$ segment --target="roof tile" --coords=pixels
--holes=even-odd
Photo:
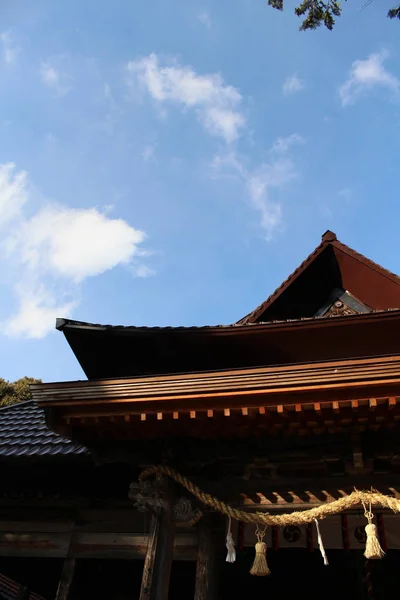
[[[14,456],[20,457],[24,456],[63,455],[74,455],[87,454],[88,450],[80,445],[49,430],[46,424],[43,409],[39,407],[34,400],[24,402],[5,407],[0,409],[0,458]]]

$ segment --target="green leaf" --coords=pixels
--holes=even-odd
[[[400,6],[393,8],[388,11],[388,17],[392,19],[394,19],[395,18],[400,19]]]
[[[283,9],[283,0],[268,0],[268,5],[278,10],[282,11]]]

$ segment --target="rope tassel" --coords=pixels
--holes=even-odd
[[[319,549],[323,558],[325,567],[326,566],[330,565],[329,564],[326,552],[323,543],[322,537],[320,532],[319,523],[317,519],[315,518],[314,520],[316,528],[317,534],[317,538]]]
[[[380,545],[378,537],[378,530],[376,526],[373,522],[374,516],[371,510],[371,502],[369,506],[369,510],[367,510],[364,501],[363,503],[364,511],[364,515],[367,519],[368,523],[365,528],[367,538],[366,541],[366,547],[364,555],[367,559],[381,559],[385,554]]]
[[[265,536],[266,530],[266,526],[262,531],[257,525],[256,529],[255,534],[257,538],[257,542],[255,546],[256,555],[250,573],[251,575],[260,576],[265,576],[270,575],[270,570],[269,570],[266,558],[266,553],[267,547],[265,542],[263,541]]]
[[[365,529],[367,536],[366,544],[366,548],[364,556],[369,559],[381,559],[385,554],[381,547],[379,542],[377,529],[376,525],[370,522],[366,525]]]
[[[385,554],[380,545],[378,537],[378,531],[376,525],[372,522],[373,516],[370,512],[368,518],[368,523],[365,528],[366,533],[367,537],[366,542],[366,547],[364,555],[367,559],[381,559]]]
[[[236,561],[236,552],[233,538],[231,530],[231,517],[229,517],[228,526],[228,530],[226,538],[226,543],[227,553],[226,562],[233,563]]]

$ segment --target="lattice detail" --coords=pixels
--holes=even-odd
[[[333,304],[330,309],[326,312],[324,316],[327,317],[346,316],[359,314],[357,311],[350,307],[344,302],[340,300],[336,300]]]

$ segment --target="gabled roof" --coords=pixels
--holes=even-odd
[[[397,353],[400,333],[400,278],[338,241],[335,234],[329,231],[323,235],[321,244],[272,295],[254,311],[234,325],[207,327],[170,327],[154,328],[99,325],[57,318],[56,326],[65,336],[88,379],[98,379],[196,372],[288,364]],[[329,335],[329,344],[320,343]]]
[[[46,424],[44,412],[33,399],[25,402],[14,404],[0,409],[0,460],[9,457],[25,457],[87,454],[88,450],[80,445],[49,430]]]
[[[346,292],[351,294],[356,302],[364,306],[363,311],[368,310],[374,311],[378,310],[395,309],[400,307],[400,278],[394,274],[337,240],[336,234],[328,230],[322,237],[322,241],[317,247],[283,283],[261,304],[249,314],[240,320],[237,324],[247,324],[271,321],[314,317],[320,314],[321,309],[329,300],[333,302],[335,291],[339,294]]]

